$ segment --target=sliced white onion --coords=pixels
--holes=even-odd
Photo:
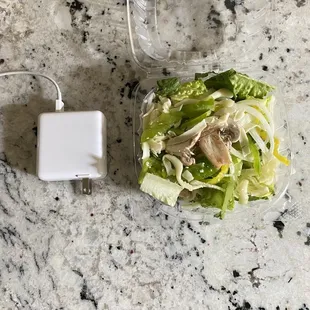
[[[184,99],[179,102],[173,105],[175,106],[173,107],[177,107],[190,104],[196,103],[200,101],[201,100],[195,99]]]
[[[235,173],[235,168],[234,163],[230,163],[229,168],[229,170],[230,174],[234,175]]]
[[[211,94],[210,97],[213,97],[214,101],[215,100],[219,98],[232,98],[233,96],[233,94],[230,90],[223,88],[221,89],[220,89]]]
[[[168,160],[163,160],[163,164],[167,173],[168,176],[176,175],[175,170],[172,166],[171,162]]]
[[[258,127],[258,125],[253,123],[249,123],[245,125],[244,124],[243,128],[246,133],[247,133],[251,130],[257,127]]]
[[[162,105],[162,109],[163,113],[169,113],[169,110],[171,106],[171,102],[169,98],[163,97],[165,98],[163,98],[160,100]]]
[[[234,121],[239,122],[237,121],[241,121],[245,115],[244,111],[237,111],[234,116]]]
[[[258,111],[254,108],[246,105],[244,104],[238,104],[238,109],[244,110],[246,112],[252,115],[258,119],[261,123],[263,127],[264,130],[266,131],[269,138],[270,146],[270,150],[273,154],[274,146],[274,142],[272,130],[270,126],[263,115]]]
[[[230,149],[230,154],[242,160],[246,161],[253,162],[253,159],[249,156],[247,157],[243,156],[243,154],[234,148],[232,146]]]
[[[223,100],[215,102],[217,108],[218,107],[225,108],[234,106],[235,102],[234,100],[230,99],[223,99]]]
[[[168,160],[174,166],[175,170],[176,178],[180,186],[191,191],[201,188],[205,187],[206,188],[212,188],[220,190],[224,191],[223,190],[223,189],[217,186],[197,181],[193,181],[190,183],[186,182],[182,180],[183,165],[182,163],[176,156],[170,155],[169,156],[168,154],[163,156],[163,161],[164,165],[166,165]]]
[[[244,129],[241,126],[240,131],[240,136],[239,140],[242,151],[243,156],[246,158],[251,152],[249,144],[249,141],[246,133]]]
[[[141,147],[142,147],[143,154],[142,155],[142,160],[148,159],[150,156],[150,148],[148,142],[144,142]]]
[[[159,136],[156,136],[148,141],[149,146],[151,151],[155,154],[160,154],[165,148],[165,144],[164,140],[167,138],[163,135]]]
[[[239,203],[243,205],[246,205],[248,202],[248,197],[249,199],[248,193],[248,189],[249,181],[245,179],[240,182],[241,183],[237,186],[237,190],[239,194]]]
[[[227,124],[228,118],[229,120],[230,114],[228,113],[223,114],[220,118],[219,116],[218,123],[221,124]]]
[[[153,100],[155,97],[155,93],[153,92],[149,94],[146,99],[147,105],[147,111],[149,111],[154,105]]]
[[[191,182],[190,185],[192,185],[197,188],[195,189],[204,188],[210,188],[222,191],[223,192],[225,192],[225,190],[219,186],[211,184],[206,183],[199,181],[195,180]]]
[[[266,99],[264,100],[254,99],[250,99],[248,100],[244,100],[237,103],[239,104],[243,104],[254,107],[258,107],[265,115],[267,120],[269,122],[273,135],[274,133],[274,124],[272,116],[265,104],[266,104]]]
[[[182,176],[186,181],[190,182],[194,180],[194,178],[190,171],[189,170],[185,170],[182,174]]]
[[[256,128],[254,128],[248,131],[251,136],[254,140],[263,153],[267,153],[268,151],[268,150],[264,142],[260,136],[257,132]]]
[[[219,116],[226,114],[232,114],[236,112],[236,106],[234,105],[235,106],[219,109],[216,113],[215,111],[214,115]]]
[[[143,126],[143,130],[146,129],[146,128],[150,122],[150,116],[154,109],[154,105],[152,106],[151,106],[147,113],[145,113],[142,117]]]
[[[191,139],[202,131],[206,126],[206,122],[207,121],[203,120],[187,131],[180,135],[174,138],[169,139],[168,141],[169,145],[173,145],[182,143],[190,139]]]

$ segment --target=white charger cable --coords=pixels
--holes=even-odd
[[[44,181],[53,181],[82,180],[82,194],[92,194],[91,180],[105,177],[107,173],[107,138],[106,119],[103,113],[99,111],[73,111],[75,112],[54,113],[43,113],[39,115],[38,122],[37,153],[37,174],[40,179]],[[0,77],[16,75],[27,75],[43,77],[53,83],[57,91],[57,97],[55,107],[56,112],[63,112],[64,106],[60,89],[58,85],[53,79],[48,76],[38,72],[28,71],[12,71],[0,73]]]
[[[55,108],[56,112],[60,112],[64,111],[64,104],[62,101],[62,96],[59,85],[57,84],[55,80],[48,76],[44,74],[38,72],[28,71],[10,71],[6,72],[0,73],[0,77],[10,76],[17,75],[29,75],[42,77],[52,82],[56,89],[57,93],[57,100],[56,98]]]

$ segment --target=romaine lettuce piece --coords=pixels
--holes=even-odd
[[[173,206],[176,204],[179,195],[183,188],[177,184],[150,173],[146,173],[145,178],[144,176],[143,181],[141,184],[140,189],[144,192],[149,194],[153,197],[159,200],[168,205]]]
[[[178,78],[176,77],[172,77],[174,78],[171,78],[160,80],[157,81],[157,87],[156,94],[161,96],[164,97],[168,97],[172,94],[176,92],[180,86],[180,82]]]
[[[195,98],[207,92],[207,88],[202,80],[195,80],[193,81],[184,83],[178,88],[176,92],[175,92],[171,95],[171,99],[174,101],[180,101],[187,98]]]
[[[274,87],[265,83],[252,79],[245,74],[239,73],[234,70],[235,69],[230,69],[230,70],[217,74],[208,79],[204,82],[207,88],[216,88],[214,89],[226,88],[233,92],[235,98],[239,100],[248,98],[249,97],[261,98],[265,97],[268,93],[274,89]]]

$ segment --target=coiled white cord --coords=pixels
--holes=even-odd
[[[64,110],[64,104],[62,101],[62,96],[59,85],[57,84],[55,80],[48,76],[44,74],[38,73],[40,72],[26,71],[10,71],[8,72],[4,72],[0,73],[0,77],[16,75],[29,75],[42,77],[52,82],[56,89],[57,93],[57,97],[55,106],[55,110],[58,112],[60,112]]]

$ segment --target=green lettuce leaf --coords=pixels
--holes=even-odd
[[[171,78],[160,80],[157,81],[157,87],[156,94],[165,97],[169,97],[169,96],[177,91],[180,85],[180,82],[178,78],[176,77],[172,77],[174,78]]]
[[[158,117],[150,124],[148,126],[143,132],[141,138],[141,142],[145,142],[151,139],[157,135],[163,135],[172,127],[182,119],[183,112],[178,112],[163,113]]]
[[[183,83],[171,97],[172,101],[180,101],[189,98],[195,98],[207,92],[207,88],[202,80],[194,80],[194,81]]]
[[[239,73],[234,70],[235,69],[230,69],[230,70],[220,73],[208,79],[204,82],[207,88],[216,88],[214,89],[226,88],[233,92],[235,98],[239,100],[249,97],[261,98],[265,97],[268,93],[274,89],[274,87],[265,83],[252,79],[245,74]]]
[[[168,205],[173,206],[176,204],[178,197],[183,188],[177,184],[170,181],[149,173],[147,173],[144,178],[142,183],[141,184],[140,189],[144,192],[149,194],[155,198],[159,200]]]

